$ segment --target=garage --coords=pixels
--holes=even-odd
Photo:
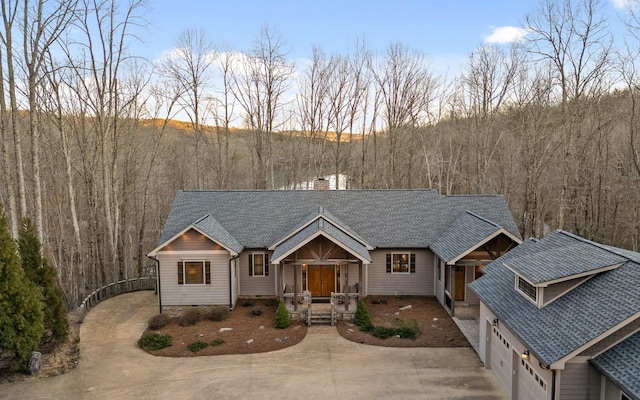
[[[496,376],[505,389],[509,392],[511,391],[512,351],[512,347],[511,345],[496,327],[492,327],[492,331],[490,347],[490,366]]]
[[[517,390],[518,394],[517,398],[523,400],[534,400],[547,399],[547,383],[541,378],[527,361],[521,359],[517,374]]]

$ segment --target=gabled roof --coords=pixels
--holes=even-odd
[[[272,245],[268,247],[269,250],[273,250],[279,245],[293,236],[312,223],[321,218],[327,221],[363,245],[369,250],[373,250],[373,247],[367,243],[355,232],[331,213],[326,210],[322,205],[316,211],[312,212],[309,216],[305,218],[289,232]]]
[[[163,242],[155,249],[147,255],[154,257],[153,256],[165,246],[184,233],[192,229],[196,230],[209,239],[217,243],[224,248],[228,250],[231,254],[236,255],[240,254],[244,247],[221,225],[210,215],[206,215],[189,225],[169,239]]]
[[[276,246],[275,250],[271,258],[271,263],[278,263],[287,256],[318,236],[321,235],[326,237],[345,250],[349,252],[366,264],[370,263],[371,261],[367,248],[361,243],[338,228],[335,225],[323,218],[319,218],[283,242]]]
[[[591,360],[592,364],[613,382],[627,393],[633,396],[634,399],[640,399],[640,332],[638,332],[628,338],[600,355]]]
[[[617,267],[621,263],[628,261],[629,259],[613,252],[609,248],[563,231],[557,231],[552,233],[539,242],[529,250],[519,252],[517,257],[511,258],[508,262],[504,262],[505,266],[528,281],[535,286],[547,286],[548,284],[593,274]]]
[[[629,323],[640,314],[640,265],[628,259],[620,267],[599,273],[541,309],[515,290],[514,283],[515,273],[504,265],[513,265],[515,260],[526,255],[554,250],[550,243],[563,247],[568,243],[556,240],[558,235],[565,235],[569,241],[581,242],[585,239],[560,231],[541,240],[528,240],[488,265],[484,270],[484,276],[468,285],[486,306],[498,317],[499,321],[518,337],[541,362],[553,368],[563,363],[586,348],[612,332]],[[592,254],[596,257],[607,257],[611,250],[603,246],[594,246],[600,250]],[[558,265],[542,265],[544,269],[564,268],[566,263]]]
[[[518,243],[521,243],[520,239],[509,232],[499,225],[489,220],[469,211],[464,211],[449,225],[441,236],[431,245],[431,249],[443,260],[447,263],[453,263],[463,257],[476,248],[492,239],[500,234],[504,234]]]
[[[374,248],[428,248],[463,211],[468,210],[501,226],[515,237],[520,237],[511,213],[503,197],[493,195],[471,196],[442,196],[431,190],[351,190],[341,191],[327,190],[305,191],[271,190],[240,190],[236,191],[178,191],[160,239],[161,246],[203,215],[210,215],[244,248],[268,248],[306,224],[311,216],[317,216],[321,206],[328,222],[339,220],[340,230],[346,229],[350,231],[349,236]],[[331,214],[327,213],[327,208],[331,208]]]

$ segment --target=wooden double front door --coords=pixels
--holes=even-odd
[[[308,266],[308,289],[313,297],[329,297],[331,293],[335,291],[335,267],[331,265],[320,265],[316,266]]]

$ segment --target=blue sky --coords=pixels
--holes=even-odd
[[[365,38],[369,49],[382,53],[390,43],[399,41],[413,50],[422,51],[438,62],[462,60],[489,38],[507,40],[510,35],[507,27],[521,27],[525,16],[537,7],[539,0],[392,0],[376,1],[348,0],[208,0],[151,0],[147,17],[151,25],[145,37],[145,44],[140,49],[144,56],[154,59],[171,48],[181,30],[189,28],[204,29],[215,44],[228,46],[234,50],[248,50],[264,24],[279,32],[287,44],[290,58],[294,60],[308,58],[314,45],[321,46],[327,54],[346,53],[357,39]],[[618,24],[615,4],[621,5],[625,0],[604,0],[603,3],[610,13],[612,22]]]

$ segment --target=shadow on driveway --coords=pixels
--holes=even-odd
[[[305,339],[298,345],[275,352],[258,354],[183,358],[166,358],[152,356],[137,348],[136,342],[145,328],[147,319],[157,312],[156,296],[150,290],[122,295],[102,302],[88,314],[81,328],[80,363],[74,371],[57,377],[0,385],[0,398],[5,399],[215,399],[297,399],[307,397],[317,399],[507,399],[506,394],[489,370],[484,370],[472,348],[390,348],[361,345],[340,337],[333,326],[311,327]]]

